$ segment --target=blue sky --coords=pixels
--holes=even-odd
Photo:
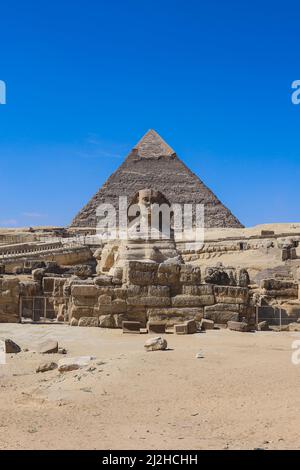
[[[153,0],[149,2],[130,0],[107,1],[97,0],[75,1],[12,0],[1,3],[0,54],[0,78],[7,84],[7,105],[0,105],[0,226],[66,225],[122,161],[130,149],[150,127],[156,129],[185,162],[247,226],[262,223],[300,221],[299,187],[300,183],[300,105],[296,106],[291,103],[291,83],[300,78],[300,30],[299,26],[300,4],[295,1],[199,1]]]

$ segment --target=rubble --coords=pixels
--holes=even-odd
[[[147,340],[144,346],[146,350],[146,351],[150,351],[165,350],[167,347],[167,342],[163,337],[159,336],[158,337],[154,337]]]

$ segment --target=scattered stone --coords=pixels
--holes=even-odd
[[[76,357],[68,358],[60,360],[58,364],[58,368],[59,372],[66,372],[79,369],[88,366],[90,361],[94,359],[92,356],[80,356]]]
[[[181,324],[174,325],[174,329],[176,334],[193,334],[197,332],[197,325],[195,321],[193,320],[189,320]]]
[[[140,332],[141,327],[141,323],[136,321],[123,321],[122,323],[122,327],[123,333],[135,333],[139,334]]]
[[[53,370],[57,368],[58,367],[56,363],[52,362],[47,362],[39,365],[36,370],[36,373],[41,373]]]
[[[159,334],[165,333],[166,326],[165,322],[150,320],[147,324],[147,329],[149,333],[161,333]]]
[[[21,352],[21,350],[20,346],[10,339],[6,339],[4,340],[5,344],[5,350],[7,354],[13,354]]]
[[[268,331],[270,330],[269,325],[267,321],[262,321],[257,324],[257,330],[260,331]]]
[[[204,355],[200,352],[199,351],[196,355],[196,358],[199,359],[204,358]]]
[[[47,340],[42,343],[40,343],[37,349],[37,352],[42,354],[46,354],[57,353],[58,351],[58,342],[55,340]]]
[[[200,326],[201,326],[201,330],[209,330],[214,329],[214,321],[212,320],[207,319],[203,318],[201,321]]]
[[[79,319],[78,326],[85,327],[97,327],[99,326],[99,322],[98,317],[82,317]]]
[[[243,322],[229,321],[228,324],[227,323],[229,329],[233,331],[244,332],[249,332],[250,330],[250,328],[248,324],[249,323]]]
[[[148,352],[149,351],[164,350],[167,348],[167,342],[164,338],[159,336],[160,337],[149,338],[151,339],[147,340],[144,346]]]

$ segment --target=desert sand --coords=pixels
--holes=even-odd
[[[267,449],[287,449],[300,447],[300,367],[291,363],[292,343],[300,334],[283,332],[238,333],[227,330],[215,330],[188,336],[165,335],[170,349],[166,351],[145,352],[143,345],[150,335],[123,334],[121,330],[109,330],[97,328],[74,328],[64,325],[2,324],[0,330],[0,336],[13,339],[22,347],[30,349],[14,355],[7,355],[7,364],[0,367],[0,449],[252,449],[261,447]],[[85,369],[62,373],[56,370],[36,374],[35,369],[41,363],[79,355],[91,355],[95,357]],[[55,338],[68,352],[67,357],[60,354],[43,355],[33,352],[36,345],[45,338]],[[203,357],[195,358],[199,351]]]

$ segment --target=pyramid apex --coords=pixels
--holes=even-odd
[[[170,156],[175,153],[173,149],[167,144],[155,130],[151,129],[146,132],[146,133],[140,140],[134,148],[138,151],[139,156],[142,158],[157,158],[163,156]]]

